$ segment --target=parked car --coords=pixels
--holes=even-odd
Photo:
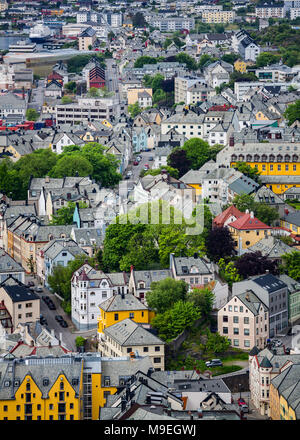
[[[56,315],[55,318],[56,321],[60,322],[64,320],[63,316],[60,315]]]
[[[45,303],[49,303],[47,302],[51,301],[50,297],[47,295],[43,296],[42,295],[42,299]]]
[[[40,324],[43,325],[48,325],[46,318],[41,314],[40,317]]]
[[[130,169],[127,173],[128,176],[132,176],[132,174],[133,174],[131,170]]]
[[[60,321],[59,322],[59,323],[62,327],[67,328],[68,326],[67,322],[64,320]]]
[[[154,159],[151,155],[148,159],[149,161],[153,161]]]
[[[136,159],[139,163],[142,159],[142,157],[141,156],[137,156]]]
[[[239,398],[238,400],[238,404],[243,411],[244,412],[249,412],[249,410],[248,406],[243,398]]]
[[[205,362],[206,366],[208,367],[223,366],[223,364],[221,360],[219,359],[212,359],[212,360]]]
[[[56,307],[52,300],[50,300],[47,304],[49,309],[52,310],[56,310]]]
[[[29,281],[27,284],[27,287],[33,287],[34,286],[34,282],[33,281]]]
[[[37,287],[36,286],[35,291],[41,293],[39,292],[43,292],[43,288],[41,287]]]
[[[125,175],[124,179],[126,180],[130,179],[130,176],[129,175]]]
[[[143,168],[145,170],[143,171],[148,171],[149,169],[149,165],[147,164],[145,164]]]
[[[139,165],[139,161],[134,161],[133,164],[135,166]]]

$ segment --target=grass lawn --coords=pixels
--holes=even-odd
[[[198,327],[192,329],[190,335],[182,344],[175,357],[166,359],[166,370],[191,370],[195,369],[201,372],[208,370],[205,364],[206,361],[215,358],[220,358],[223,363],[223,367],[214,367],[208,369],[213,372],[213,376],[234,372],[242,369],[247,366],[248,357],[248,353],[238,349],[231,347],[220,353],[209,351],[205,348],[205,344],[203,342],[208,327],[208,323],[203,323]]]

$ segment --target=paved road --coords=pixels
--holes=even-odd
[[[44,80],[39,80],[37,83],[37,87],[32,89],[32,92],[30,101],[28,105],[28,108],[33,108],[39,112],[41,112],[42,107],[44,102],[44,89],[43,84],[44,86]]]
[[[115,60],[113,59],[107,59],[106,62],[106,86],[109,92],[119,92],[119,79],[118,81],[119,75],[118,66]]]
[[[54,330],[55,336],[62,341],[64,346],[68,349],[72,351],[76,351],[76,346],[75,341],[78,336],[81,335],[84,337],[88,336],[83,333],[77,331],[70,318],[64,311],[60,305],[61,301],[53,294],[46,288],[44,287],[42,292],[37,293],[41,300],[40,303],[40,312],[46,319],[48,324],[46,327],[50,330]],[[43,295],[48,295],[52,300],[56,306],[56,310],[50,310],[46,304],[42,299]],[[62,328],[59,324],[55,319],[55,315],[62,315],[69,326],[68,328]],[[37,280],[29,276],[26,279],[26,283],[29,281],[34,281],[35,285],[38,286]],[[97,332],[94,330],[93,332],[89,332],[88,334],[94,334]]]

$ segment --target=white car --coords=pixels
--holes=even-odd
[[[127,173],[128,176],[132,176],[132,174],[133,174],[131,170],[130,169]]]

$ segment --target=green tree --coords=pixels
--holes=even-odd
[[[213,353],[220,353],[224,352],[230,347],[230,343],[228,339],[226,337],[222,336],[217,332],[215,333],[211,333],[208,329],[207,331],[207,341],[205,345],[205,351]]]
[[[215,158],[217,154],[221,149],[223,147],[215,145],[212,149],[208,143],[199,138],[192,138],[185,142],[182,148],[186,151],[186,155],[187,159],[191,165],[191,169],[199,169],[208,161]]]
[[[75,210],[76,204],[75,202],[68,202],[67,206],[61,208],[57,210],[57,214],[53,215],[52,219],[50,223],[54,225],[68,225],[73,224],[73,215]],[[88,204],[86,202],[80,201],[79,200],[78,205],[80,209],[87,208],[88,208]]]
[[[99,97],[100,93],[99,94],[99,89],[95,87],[91,87],[88,92],[88,96],[92,97],[96,98],[94,97]]]
[[[260,174],[261,174],[259,170],[254,167],[252,167],[245,162],[240,162],[240,161],[235,164],[234,168],[241,172],[246,176],[254,180],[254,181],[259,183],[260,182],[259,178]]]
[[[283,266],[283,270],[292,278],[297,281],[299,281],[300,279],[300,252],[296,250],[292,252],[287,254],[282,255]]]
[[[289,126],[293,124],[295,121],[299,121],[300,119],[300,100],[296,100],[293,104],[290,104],[287,108],[284,113],[284,117],[287,119],[288,123]]]
[[[68,155],[60,155],[59,159],[49,174],[51,177],[58,178],[62,178],[65,176],[77,176],[75,175],[83,176],[87,176],[93,174],[93,167],[89,160],[81,155],[76,153]]]
[[[281,55],[277,55],[269,52],[261,52],[256,59],[256,66],[258,67],[262,67],[274,64],[279,62],[281,58]]]
[[[195,59],[186,53],[185,52],[181,52],[175,56],[176,61],[180,62],[178,63],[182,63],[186,64],[186,65],[189,70],[197,70],[197,63]]]
[[[66,95],[62,97],[61,100],[62,104],[68,104],[72,103],[73,100],[71,100],[73,99],[69,96]]]
[[[207,316],[212,312],[214,300],[214,294],[210,288],[206,287],[204,288],[196,288],[187,294],[187,300],[194,304],[197,308],[198,307],[203,317]]]
[[[75,93],[76,91],[76,86],[77,88],[76,81],[69,81],[69,82],[65,84],[64,88],[68,91],[72,93]]]
[[[138,101],[137,101],[133,104],[129,104],[128,107],[128,111],[130,115],[133,119],[142,112],[142,108],[139,105]]]
[[[232,287],[232,284],[235,282],[241,281],[242,279],[241,275],[238,272],[238,270],[233,261],[225,262],[224,258],[220,258],[219,262],[218,260],[218,265],[220,269],[220,271],[219,275],[227,282],[230,287]]]
[[[172,307],[176,302],[180,300],[184,301],[188,290],[188,286],[185,282],[181,280],[177,281],[172,278],[167,278],[157,282],[152,282],[150,287],[150,291],[147,292],[146,297],[148,306],[156,311],[156,313],[163,313]]]
[[[179,170],[168,166],[160,166],[159,168],[151,169],[150,169],[147,171],[143,170],[140,175],[142,177],[146,176],[147,175],[151,175],[153,176],[160,175],[163,170],[167,171],[172,178],[178,179],[179,175]]]
[[[136,270],[145,270],[155,264],[158,259],[158,250],[155,244],[152,236],[145,231],[144,233],[135,233],[130,239],[128,243],[126,251],[126,255],[122,256],[120,260],[119,266],[121,271],[130,271],[132,264]]]
[[[86,339],[81,336],[77,336],[79,337],[76,337],[75,341],[76,347],[83,347],[85,345]]]
[[[151,322],[152,327],[158,331],[159,337],[168,342],[178,336],[183,330],[190,329],[194,324],[201,316],[200,310],[191,303],[180,300],[175,303],[172,308],[167,310],[163,313],[156,315]]]
[[[144,64],[157,64],[157,63],[159,60],[159,58],[157,58],[149,56],[144,55],[138,58],[137,59],[134,64],[134,68],[140,68],[144,66]]]
[[[40,115],[35,109],[31,108],[29,108],[28,110],[27,108],[26,115],[26,120],[29,121],[37,121]]]
[[[222,227],[218,227],[210,230],[207,235],[205,244],[206,244],[207,255],[211,260],[215,262],[219,261],[222,257],[231,257],[234,253],[234,241],[228,228],[226,227],[220,228]]]

